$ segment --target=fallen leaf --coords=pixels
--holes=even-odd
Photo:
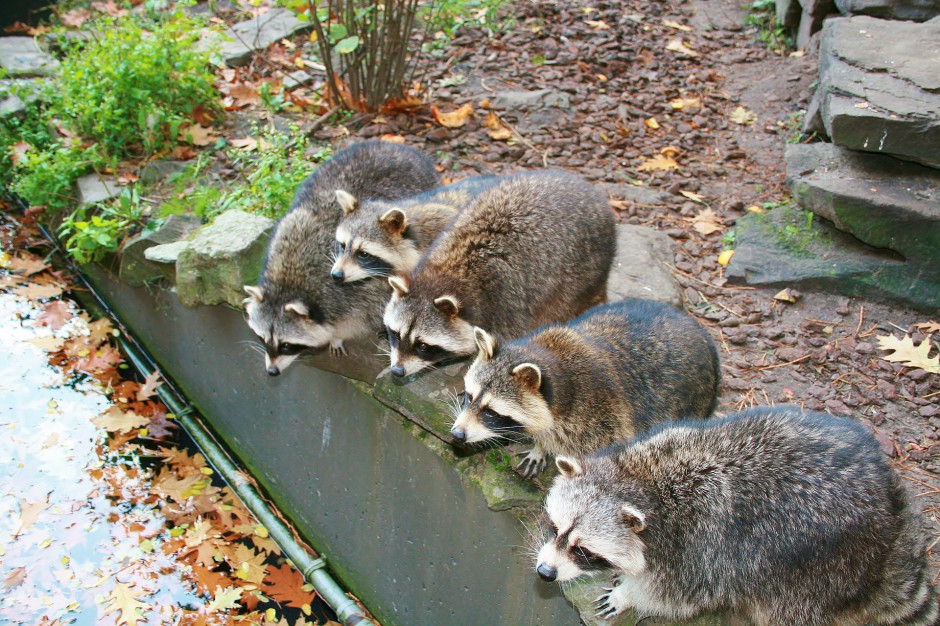
[[[671,28],[686,32],[692,31],[692,28],[688,26],[680,24],[674,21],[668,19],[664,19],[663,22],[664,25]]]
[[[49,508],[50,504],[45,500],[40,501],[33,503],[27,502],[25,499],[20,501],[20,525],[14,533],[14,537],[18,536],[30,528],[36,521],[41,513],[45,510]]]
[[[193,124],[180,132],[179,140],[184,141],[193,145],[202,147],[214,144],[218,140],[221,135],[212,128],[203,126],[199,124]]]
[[[80,28],[87,20],[91,18],[92,13],[90,9],[86,8],[76,8],[61,15],[60,18],[63,24],[71,28]]]
[[[16,272],[24,276],[30,276],[49,268],[49,265],[39,258],[31,255],[29,256],[19,256],[11,258],[6,264],[6,268]]]
[[[914,345],[911,335],[905,335],[902,339],[898,339],[892,335],[877,337],[879,348],[886,351],[893,351],[893,354],[881,356],[886,361],[901,363],[906,366],[921,369],[934,374],[940,374],[940,354],[929,357],[932,345],[928,338],[918,345]]]
[[[136,397],[137,401],[141,402],[155,395],[157,389],[163,384],[160,372],[155,370],[155,371],[145,377],[144,381],[137,392]]]
[[[442,126],[449,128],[458,128],[464,126],[473,112],[473,107],[472,103],[467,103],[453,111],[445,113],[441,111],[436,105],[431,105],[431,112],[435,120]]]
[[[424,103],[419,97],[413,96],[408,96],[401,98],[391,99],[385,102],[380,108],[380,113],[384,114],[411,113],[422,107]]]
[[[62,349],[66,342],[65,339],[49,336],[47,337],[39,337],[27,340],[30,343],[47,352],[54,353]]]
[[[125,624],[129,626],[135,626],[139,620],[147,621],[143,616],[144,612],[152,607],[148,604],[139,600],[149,594],[145,592],[139,594],[133,584],[117,582],[110,594],[106,597],[104,615],[108,615],[120,610],[120,615],[117,619],[116,624],[118,626]]]
[[[673,158],[679,156],[680,152],[680,149],[674,146],[666,146],[660,150],[660,154],[664,156]]]
[[[691,57],[698,57],[699,53],[690,48],[679,38],[674,38],[667,44],[666,49],[675,52]]]
[[[692,220],[692,225],[694,229],[703,235],[708,235],[721,230],[723,226],[719,217],[711,209],[707,208],[699,212]]]
[[[750,213],[759,214],[763,214],[765,210],[761,207],[757,205],[752,205],[748,207],[747,207],[746,211]]]
[[[232,84],[220,90],[232,99],[232,108],[241,108],[249,106],[257,105],[261,103],[261,96],[257,88],[249,83],[242,82]]]
[[[657,130],[660,128],[660,124],[658,122],[655,117],[649,117],[644,122],[647,127],[653,130]]]
[[[118,7],[115,0],[108,0],[105,2],[96,1],[91,3],[91,7],[98,11],[106,13],[114,17],[122,17],[128,14],[129,10]]]
[[[734,250],[726,250],[720,253],[718,257],[718,261],[719,265],[723,266],[727,266],[732,258],[734,254]]]
[[[498,115],[491,110],[487,115],[484,125],[487,127],[489,136],[495,140],[506,140],[512,137],[513,133],[510,129],[504,126]]]
[[[20,567],[14,568],[4,579],[3,585],[4,589],[8,590],[20,584],[25,580],[27,573],[26,567],[21,566]]]
[[[926,334],[930,334],[940,332],[940,323],[933,321],[928,321],[930,322],[917,323],[913,325],[919,329]]]
[[[206,607],[206,612],[213,613],[223,610],[239,608],[239,603],[242,593],[238,587],[229,586],[224,589],[217,587],[215,591],[213,600]]]
[[[186,161],[195,158],[199,153],[192,147],[184,145],[176,145],[170,154],[170,157],[175,160]]]
[[[28,151],[32,148],[31,144],[24,141],[19,141],[10,146],[10,157],[14,167],[18,165],[23,159]]]
[[[390,143],[403,144],[405,143],[405,137],[401,135],[389,134],[387,133],[380,136],[380,140],[385,141]]]
[[[62,327],[67,321],[73,317],[73,312],[66,301],[61,299],[50,302],[44,306],[43,313],[38,316],[37,323],[43,326],[47,326],[54,331]]]
[[[262,585],[264,593],[280,603],[300,609],[303,605],[310,605],[317,594],[310,591],[304,591],[302,588],[305,584],[302,574],[290,564],[286,563],[277,568],[271,568]]]
[[[41,300],[56,297],[62,294],[64,289],[61,285],[55,284],[47,284],[29,283],[29,284],[16,287],[10,290],[12,293],[31,300]]]
[[[773,296],[773,299],[784,302],[792,303],[796,302],[799,295],[798,292],[789,288],[785,288]]]
[[[700,109],[701,105],[701,99],[697,97],[682,97],[671,100],[669,104],[673,110],[683,110],[691,112],[694,112]]]
[[[123,411],[117,406],[112,406],[108,410],[91,420],[97,426],[111,432],[125,433],[148,426],[150,420],[131,411]]]
[[[586,20],[585,23],[593,30],[600,31],[604,30],[608,30],[611,28],[609,24],[601,20]]]
[[[660,170],[665,171],[679,167],[678,163],[673,158],[663,155],[656,155],[637,166],[637,170],[642,171],[649,171]]]
[[[680,190],[680,194],[685,197],[695,202],[704,203],[704,196],[690,191]]]
[[[257,139],[249,137],[238,139],[233,139],[229,141],[232,146],[248,152],[258,149],[269,149],[272,145],[263,138]]]
[[[757,121],[757,115],[751,111],[742,106],[737,106],[729,115],[729,119],[734,123],[741,125],[750,125]]]

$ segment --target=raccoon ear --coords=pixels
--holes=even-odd
[[[356,210],[358,205],[357,199],[354,196],[343,190],[335,190],[335,196],[336,200],[343,212],[344,216],[348,215]]]
[[[390,209],[379,218],[379,222],[388,233],[393,234],[400,234],[404,232],[407,225],[407,221],[405,213],[399,209]]]
[[[474,338],[479,349],[480,355],[485,359],[492,359],[495,353],[497,347],[497,343],[495,337],[488,333],[483,329],[479,327],[474,327]]]
[[[303,302],[299,301],[296,301],[288,303],[284,307],[286,311],[293,313],[300,316],[307,317],[309,316],[309,309]]]
[[[250,296],[250,298],[257,302],[262,302],[264,298],[264,294],[261,288],[257,286],[245,285],[244,284],[243,288],[246,293]]]
[[[435,306],[438,310],[452,318],[457,316],[460,310],[460,303],[455,296],[446,295],[437,298],[433,301]]]
[[[399,297],[405,297],[409,292],[409,287],[405,279],[399,276],[389,276],[388,281],[393,290],[395,295]]]
[[[513,368],[512,375],[528,389],[532,393],[537,393],[541,386],[541,370],[537,365],[530,363],[523,363]]]
[[[557,468],[563,477],[570,478],[582,475],[584,471],[582,464],[576,458],[561,456],[556,456],[555,463]]]
[[[646,517],[644,513],[629,504],[623,504],[620,511],[621,519],[634,533],[639,533],[646,529]]]

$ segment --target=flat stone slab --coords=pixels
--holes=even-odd
[[[218,44],[222,59],[228,66],[239,66],[248,63],[253,52],[266,49],[271,44],[281,39],[312,28],[310,21],[300,21],[290,10],[279,8],[268,11],[260,16],[237,24],[219,34],[211,35],[201,41],[199,45],[203,50]]]
[[[806,129],[822,127],[835,144],[856,150],[887,154],[940,169],[940,72],[937,67],[940,56],[940,17],[924,23],[881,20],[865,16],[828,19],[824,27],[820,47],[820,81],[807,115]]]
[[[918,21],[925,21],[940,16],[940,0],[835,0],[835,4],[844,15],[865,15],[884,19]]]
[[[539,89],[541,90],[523,91],[524,90],[499,92],[494,96],[492,106],[497,109],[522,109],[554,107],[564,109],[569,109],[571,105],[569,94],[551,89]]]
[[[39,47],[34,39],[30,37],[0,37],[0,65],[10,76],[35,76],[50,75],[56,72],[59,66],[58,61]]]
[[[889,251],[869,246],[820,219],[814,219],[808,227],[804,212],[794,207],[782,207],[761,215],[747,215],[737,221],[735,253],[726,271],[730,283],[772,287],[796,287],[805,291],[817,290],[898,303],[932,312],[940,306],[940,274],[935,267],[920,266],[905,261]]]
[[[119,277],[123,282],[132,286],[140,286],[148,282],[165,276],[165,267],[148,259],[145,253],[151,248],[158,245],[177,242],[183,239],[202,225],[201,220],[194,215],[170,215],[159,228],[153,231],[141,233],[127,240],[122,247],[120,255]]]
[[[120,195],[121,191],[121,187],[119,187],[117,178],[112,176],[104,176],[94,173],[79,178],[76,182],[77,193],[80,206],[83,206],[112,199]]]
[[[850,233],[863,242],[875,247],[892,249],[909,261],[936,268],[940,275],[940,171],[898,160],[891,157],[849,150],[825,143],[791,144],[786,147],[787,172],[794,200],[802,207],[832,222],[836,228]]]
[[[199,230],[185,248],[179,254],[176,265],[176,286],[179,299],[185,306],[210,305],[226,303],[239,308],[244,299],[243,284],[253,284],[260,272],[269,237],[274,221],[268,218],[235,210],[220,214],[215,221]]]
[[[674,262],[675,255],[673,242],[666,234],[648,227],[620,224],[616,225],[617,251],[608,280],[607,299],[611,302],[633,297],[664,301],[682,308],[682,294],[668,266]]]

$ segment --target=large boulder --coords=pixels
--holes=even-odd
[[[925,21],[940,16],[940,0],[835,0],[836,7],[845,15],[864,15],[887,19],[917,21]]]
[[[0,67],[10,76],[29,76],[50,75],[57,71],[59,64],[56,59],[41,49],[32,37],[0,37]]]
[[[807,116],[806,129],[822,127],[834,143],[851,149],[891,155],[940,169],[940,72],[937,67],[940,56],[940,17],[924,23],[889,21],[863,16],[828,19],[823,30],[820,51],[820,74],[819,85]]]
[[[269,237],[274,221],[268,218],[235,210],[222,213],[210,224],[197,231],[187,247],[180,252],[176,266],[176,286],[179,299],[185,306],[210,305],[226,303],[239,307],[244,299],[243,284],[253,284],[260,272]]]
[[[675,255],[673,242],[666,234],[648,227],[618,224],[616,228],[617,244],[617,253],[614,259],[608,281],[607,299],[611,302],[633,297],[665,301],[678,307],[682,307],[682,294],[669,268],[674,261]]]

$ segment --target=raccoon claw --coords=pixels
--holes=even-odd
[[[622,609],[612,602],[610,593],[606,593],[595,600],[595,607],[596,611],[595,616],[605,619],[611,619],[620,613]]]
[[[330,355],[333,357],[347,356],[347,351],[344,345],[342,340],[338,340],[334,341],[330,341],[329,349]]]
[[[521,474],[523,478],[531,479],[538,475],[547,465],[547,462],[545,458],[533,458],[530,456],[526,456],[516,467],[517,472]]]

